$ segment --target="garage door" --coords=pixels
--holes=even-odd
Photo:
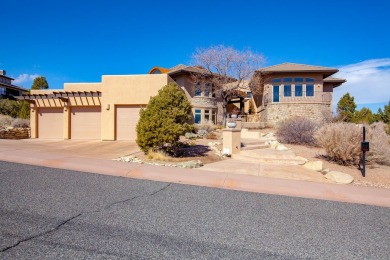
[[[116,106],[116,140],[136,140],[136,126],[138,122],[140,109],[139,107],[131,106]]]
[[[63,139],[63,108],[39,108],[38,111],[38,138],[47,139]]]
[[[71,139],[78,139],[85,140],[92,139],[101,140],[101,107],[72,107],[71,112],[71,122],[70,126],[71,128]]]

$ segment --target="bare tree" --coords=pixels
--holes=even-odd
[[[203,68],[192,75],[193,81],[198,82],[211,82],[213,87],[214,93],[216,98],[222,100],[223,116],[223,124],[225,124],[227,112],[227,105],[229,100],[241,94],[245,88],[250,89],[252,93],[258,93],[261,89],[261,79],[255,71],[263,65],[264,61],[263,55],[255,53],[248,49],[242,51],[234,49],[233,47],[227,47],[223,45],[220,45],[207,48],[198,48],[192,56],[194,65]]]

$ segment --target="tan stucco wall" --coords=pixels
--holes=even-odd
[[[129,75],[107,76],[102,76],[102,83],[64,83],[64,89],[36,90],[32,90],[30,94],[53,94],[53,92],[62,92],[66,91],[70,92],[97,91],[101,92],[101,97],[73,97],[69,98],[69,102],[62,102],[59,98],[50,99],[42,98],[37,98],[35,104],[31,105],[30,113],[31,135],[32,138],[37,138],[37,125],[38,115],[37,110],[41,107],[63,107],[63,127],[64,139],[70,138],[70,129],[71,107],[96,106],[101,106],[101,140],[115,140],[115,105],[138,105],[141,107],[145,107],[151,97],[157,95],[158,91],[165,85],[174,81],[166,74],[147,74],[145,75]]]
[[[137,105],[141,107],[145,107],[149,101],[150,97],[157,95],[159,89],[173,81],[167,74],[148,74],[144,75],[131,75],[109,76],[102,76],[102,122],[101,126],[102,140],[115,140],[115,105]]]

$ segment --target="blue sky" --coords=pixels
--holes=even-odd
[[[390,1],[380,0],[362,1],[308,0],[282,1],[236,1],[229,0],[221,1],[210,0],[186,1],[128,1],[118,0],[72,1],[34,1],[0,1],[1,7],[0,69],[6,70],[8,75],[15,78],[15,84],[29,88],[34,77],[41,75],[46,76],[51,88],[62,88],[64,82],[97,82],[101,80],[101,75],[114,74],[138,74],[147,73],[152,66],[171,67],[180,63],[189,63],[196,48],[222,44],[241,49],[248,47],[264,55],[266,59],[265,66],[286,62],[291,62],[334,67],[340,68],[340,76],[347,77],[348,83],[335,90],[335,101],[349,90],[359,105],[376,103],[382,105],[390,100],[390,20],[388,16],[390,12]],[[378,105],[371,105],[375,112]]]

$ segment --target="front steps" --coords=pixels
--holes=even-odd
[[[274,149],[268,148],[262,148],[264,149],[245,150],[241,150],[241,152],[237,154],[233,154],[231,158],[246,161],[256,163],[278,164],[283,165],[302,165],[307,162],[307,159],[297,156],[296,156],[294,152],[290,150],[286,151],[279,151]]]

